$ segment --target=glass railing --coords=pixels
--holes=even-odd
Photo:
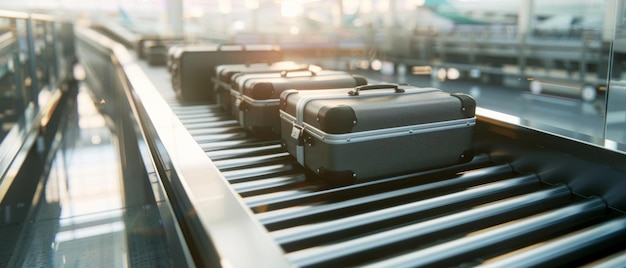
[[[154,119],[147,116],[143,105],[154,105],[153,101],[145,103],[138,99],[136,91],[149,90],[154,87],[138,67],[126,48],[121,44],[114,41],[89,28],[78,26],[76,30],[76,44],[81,68],[84,72],[85,77],[83,82],[89,90],[93,100],[98,104],[99,111],[107,118],[111,119],[107,125],[111,126],[117,141],[120,157],[124,159],[123,173],[125,179],[123,188],[130,189],[150,187],[161,217],[160,221],[165,229],[169,252],[173,267],[188,267],[193,261],[189,254],[188,243],[180,232],[186,222],[178,223],[183,216],[175,215],[181,211],[190,211],[194,209],[185,208],[181,209],[177,206],[183,206],[188,203],[181,200],[181,204],[171,201],[173,193],[165,190],[170,180],[177,181],[179,173],[169,171],[178,169],[166,160],[168,157],[156,132],[158,128],[152,125]],[[126,191],[125,201],[136,199],[136,191]],[[204,238],[206,234],[192,235],[194,241],[208,242]],[[141,196],[139,202],[149,202],[149,196]],[[129,232],[129,236],[141,237],[145,234]],[[202,245],[197,248],[207,248],[211,245]],[[160,113],[168,112],[161,108]]]
[[[444,90],[465,92],[475,97],[480,108],[488,114],[505,114],[521,125],[615,150],[626,152],[626,14],[623,0],[557,1],[553,3],[529,0],[507,1],[506,5],[498,3],[498,10],[485,6],[498,1],[445,1],[438,5],[425,4],[403,14],[428,15],[430,19],[416,23],[416,19],[386,24],[371,33],[367,45],[368,55],[375,55],[356,67],[364,66],[371,70],[375,60],[382,79],[399,81],[412,84],[436,86]],[[507,11],[507,5],[516,5],[516,9]]]

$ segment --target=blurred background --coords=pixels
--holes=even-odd
[[[277,140],[273,145],[249,139],[245,131],[221,111],[214,113],[210,104],[178,103],[171,86],[171,74],[163,67],[141,59],[150,48],[155,55],[176,43],[278,44],[287,59],[366,76],[370,82],[407,83],[418,87],[437,87],[447,92],[469,93],[477,101],[478,129],[492,132],[480,142],[496,144],[490,154],[476,157],[471,169],[455,169],[450,174],[474,173],[476,180],[537,174],[538,180],[556,185],[572,196],[591,197],[599,211],[625,212],[624,152],[626,152],[626,0],[0,0],[0,267],[166,267],[175,260],[211,264],[218,255],[210,250],[227,250],[221,266],[242,267],[227,262],[286,260],[277,243],[267,240],[268,233],[249,212],[273,212],[304,194],[303,201],[294,202],[296,209],[330,205],[328,211],[343,212],[330,207],[361,194],[363,198],[375,197],[348,213],[423,199],[422,190],[396,193],[423,183],[421,176],[405,177],[407,184],[379,188],[367,183],[328,194],[326,185],[311,178],[284,152]],[[621,224],[613,236],[602,228],[588,236],[592,243],[580,238],[585,254],[611,244],[598,239],[602,234],[619,244],[617,259],[620,268],[626,260],[625,232]],[[570,222],[602,221],[578,212]],[[363,231],[363,236],[391,228],[389,224]],[[525,126],[511,130],[498,125],[502,122]],[[546,229],[570,228],[568,224],[542,225]],[[513,162],[492,160],[510,153]],[[543,201],[547,205],[556,196],[547,193]],[[501,146],[502,140],[486,141],[504,135],[507,146]],[[481,209],[479,202],[459,205]],[[473,189],[461,182],[458,192]],[[500,214],[519,217],[513,209]],[[539,255],[560,259],[559,255],[540,253]],[[508,195],[519,192],[515,189],[504,189]],[[158,90],[163,96],[151,95]]]
[[[225,42],[247,44],[269,43],[278,45],[295,57],[313,60],[326,67],[354,70],[384,81],[441,87],[445,90],[470,93],[477,99],[480,107],[514,116],[516,122],[589,142],[614,148],[626,143],[626,98],[625,78],[626,44],[624,1],[606,0],[558,0],[550,1],[516,0],[501,1],[495,0],[144,0],[106,1],[40,0],[0,1],[0,8],[44,13],[72,19],[87,24],[114,24],[143,35],[183,36],[192,42]]]

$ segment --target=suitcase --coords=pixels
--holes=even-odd
[[[183,43],[173,44],[167,48],[166,65],[169,73],[172,74],[176,68],[175,61],[175,57],[185,49],[190,50],[201,50],[205,49],[209,46],[215,46],[220,45],[219,44],[207,42],[203,43]]]
[[[239,123],[243,127],[255,136],[263,138],[280,138],[280,130],[279,99],[282,92],[289,89],[307,90],[322,89],[354,87],[367,84],[366,78],[341,71],[323,71],[316,72],[311,71],[305,72],[300,71],[294,72],[282,72],[279,77],[275,77],[249,76],[243,75],[237,78],[238,82],[231,91],[233,109],[232,113]]]
[[[152,43],[153,44],[155,43],[163,45],[170,44],[174,44],[179,43],[184,41],[184,37],[168,36],[141,36],[137,41],[135,48],[137,55],[138,59],[143,59],[147,57],[146,50],[146,44]]]
[[[282,143],[289,153],[294,156],[300,164],[331,183],[340,185],[427,169],[435,168],[470,161],[473,157],[472,142],[475,123],[475,101],[471,96],[464,94],[450,94],[434,88],[420,88],[404,85],[392,85],[378,84],[352,88],[310,91],[286,90],[280,96],[281,137]]]
[[[312,69],[304,71],[286,71],[278,73],[258,73],[246,74],[240,73],[233,76],[231,80],[231,84],[230,97],[231,107],[238,106],[242,96],[245,84],[250,80],[257,79],[271,79],[284,77],[303,76],[311,76],[313,72],[317,75],[326,75],[339,74],[344,75],[347,73],[343,71],[327,70],[323,70],[319,69]],[[237,109],[231,109],[231,113],[234,119],[238,119],[240,116],[240,111],[237,107]]]
[[[160,66],[166,64],[166,60],[167,46],[162,43],[154,41],[149,41],[144,43],[144,50],[143,54],[144,54],[149,65],[154,66]]]
[[[214,86],[211,77],[215,77],[215,67],[224,64],[233,64],[251,62],[259,62],[263,61],[272,62],[281,61],[283,56],[281,51],[277,46],[267,45],[237,45],[223,44],[221,45],[209,45],[198,47],[182,47],[176,51],[172,65],[172,85],[178,97],[184,101],[210,101],[214,102],[215,98],[213,90]]]
[[[221,105],[225,110],[230,111],[231,102],[230,99],[230,94],[232,77],[237,74],[248,74],[279,73],[283,71],[308,70],[311,67],[307,64],[303,64],[290,61],[280,61],[278,62],[252,63],[240,64],[230,64],[220,65],[216,67],[216,77],[212,78],[214,85],[215,94],[217,103]]]

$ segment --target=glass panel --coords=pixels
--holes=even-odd
[[[415,5],[413,11],[397,9],[398,18],[405,18],[399,22],[387,22],[382,25],[386,30],[380,39],[378,55],[383,64],[380,70],[396,76],[387,79],[397,79],[400,70],[406,73],[400,81],[419,85],[430,79],[430,85],[452,92],[465,92],[475,97],[479,107],[519,117],[522,124],[554,133],[598,144],[604,144],[605,103],[610,50],[612,39],[612,23],[615,9],[610,7],[608,1],[598,0],[574,1],[541,1],[535,0],[501,1],[493,0],[471,1],[427,1]],[[385,68],[390,63],[396,67]]]
[[[615,37],[612,54],[612,68],[610,83],[608,88],[606,138],[605,145],[610,148],[626,151],[626,11],[624,1],[620,0],[616,9],[617,13],[615,32]]]

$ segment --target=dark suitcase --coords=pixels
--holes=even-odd
[[[256,79],[270,79],[286,77],[302,76],[309,77],[314,73],[317,75],[326,75],[339,74],[344,75],[347,73],[343,71],[329,70],[323,70],[320,68],[316,69],[312,69],[304,71],[285,71],[278,73],[268,73],[236,74],[232,77],[231,82],[230,98],[231,102],[231,107],[238,106],[241,99],[242,93],[243,95],[244,86],[248,81]],[[236,119],[240,117],[240,111],[237,107],[237,109],[231,109],[232,116]]]
[[[147,57],[146,50],[146,45],[150,43],[155,44],[155,43],[163,45],[170,44],[174,44],[179,43],[184,41],[184,37],[168,36],[143,36],[138,39],[136,45],[135,49],[137,53],[137,58],[143,59]]]
[[[166,63],[167,68],[169,73],[172,74],[177,67],[175,64],[176,56],[184,50],[203,50],[207,48],[207,46],[218,46],[219,44],[206,42],[204,43],[183,43],[173,44],[169,46],[167,50]]]
[[[470,161],[473,157],[472,143],[475,121],[475,101],[471,96],[463,94],[450,94],[434,88],[421,88],[396,84],[391,85],[370,85],[354,88],[308,91],[287,90],[280,95],[281,133],[283,144],[291,155],[295,156],[300,164],[332,183],[342,184],[439,167]]]
[[[144,44],[144,54],[149,65],[156,66],[166,65],[166,60],[167,46],[162,43],[154,41],[150,41],[145,43]]]
[[[238,74],[254,74],[277,73],[284,71],[307,70],[311,67],[307,64],[298,63],[291,61],[278,61],[280,62],[262,63],[228,64],[216,66],[216,77],[212,77],[215,89],[216,102],[222,106],[225,110],[230,111],[231,102],[230,99],[230,94],[232,77]]]
[[[177,95],[181,99],[185,101],[216,101],[213,90],[214,86],[211,77],[215,77],[215,67],[224,64],[233,64],[251,62],[258,62],[265,61],[270,62],[281,61],[283,56],[281,51],[277,46],[265,45],[210,45],[199,47],[182,48],[176,51],[176,55],[174,55],[172,75],[172,84]]]
[[[280,132],[279,99],[282,92],[289,89],[306,90],[354,87],[367,84],[366,78],[341,71],[323,71],[316,72],[311,71],[307,72],[282,72],[279,77],[273,77],[249,76],[243,75],[237,78],[238,82],[231,91],[231,96],[233,104],[233,113],[235,118],[239,121],[240,125],[256,136],[264,138],[280,138]]]

